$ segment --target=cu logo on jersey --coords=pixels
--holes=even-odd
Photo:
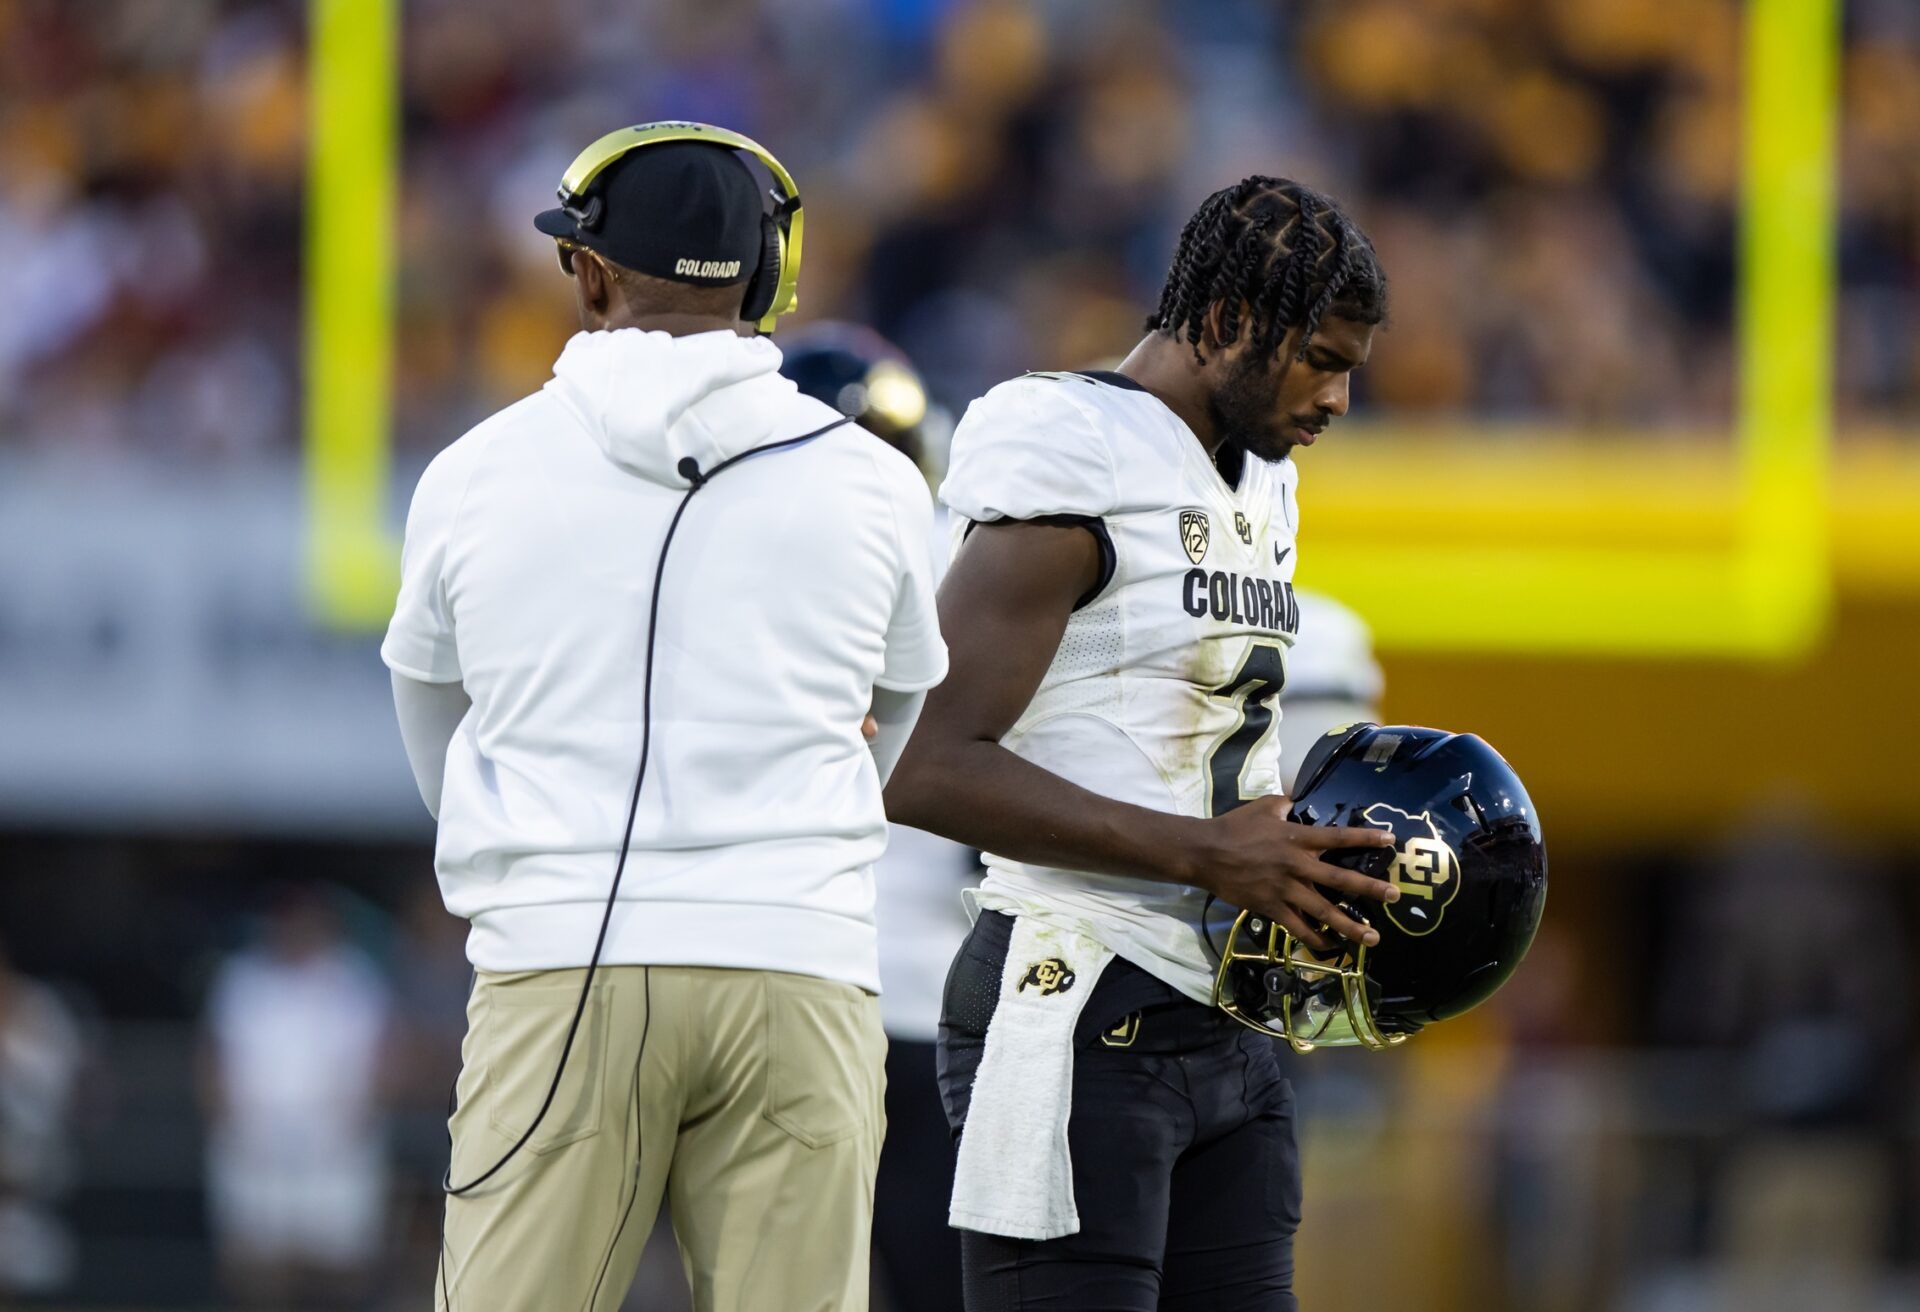
[[[1179,526],[1181,541],[1186,553],[1194,564],[1200,564],[1206,556],[1210,540],[1210,522],[1205,512],[1200,510],[1182,510],[1179,517]]]
[[[1060,958],[1049,958],[1029,965],[1016,990],[1023,993],[1030,985],[1036,988],[1042,997],[1070,990],[1076,978],[1074,973]]]
[[[1424,936],[1438,927],[1445,910],[1460,890],[1458,858],[1425,811],[1413,815],[1381,802],[1367,808],[1362,817],[1367,823],[1392,832],[1400,843],[1388,868],[1388,881],[1401,891],[1399,902],[1386,904],[1385,913],[1392,924],[1411,936]]]

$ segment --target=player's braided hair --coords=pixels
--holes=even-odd
[[[1146,329],[1189,342],[1200,361],[1205,321],[1214,304],[1221,304],[1219,345],[1233,344],[1246,328],[1257,348],[1272,355],[1289,328],[1302,328],[1296,358],[1305,351],[1323,316],[1330,312],[1367,324],[1380,323],[1386,311],[1386,281],[1370,241],[1331,199],[1293,180],[1256,175],[1210,195],[1184,227],[1156,311],[1146,320]]]

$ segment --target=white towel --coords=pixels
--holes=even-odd
[[[1038,1241],[1076,1233],[1081,1225],[1074,1198],[1068,1138],[1076,1021],[1113,951],[1084,934],[1025,914],[1016,917],[1002,978],[998,1004],[987,1033],[960,1142],[949,1219],[954,1228]]]

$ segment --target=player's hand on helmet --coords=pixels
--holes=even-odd
[[[1325,853],[1343,849],[1395,847],[1393,835],[1376,828],[1308,826],[1287,819],[1291,800],[1281,795],[1252,800],[1207,823],[1201,850],[1195,854],[1196,875],[1192,882],[1227,904],[1266,915],[1318,953],[1338,952],[1341,939],[1368,946],[1378,941],[1378,933],[1339,907],[1338,900],[1398,901],[1399,891],[1392,884],[1321,860]]]

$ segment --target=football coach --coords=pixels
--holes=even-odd
[[[435,866],[448,910],[471,921],[467,952],[475,971],[456,1105],[436,1306],[454,1312],[618,1308],[664,1195],[698,1310],[864,1309],[873,1183],[885,1117],[871,865],[887,841],[880,786],[946,660],[933,603],[929,492],[913,465],[780,377],[781,354],[766,333],[793,304],[803,235],[800,196],[780,163],[750,140],[706,125],[669,122],[618,130],[583,151],[561,182],[561,206],[536,217],[572,280],[581,322],[542,390],[489,418],[441,452],[421,478],[408,515],[399,601],[383,646],[408,757],[438,827]]]

